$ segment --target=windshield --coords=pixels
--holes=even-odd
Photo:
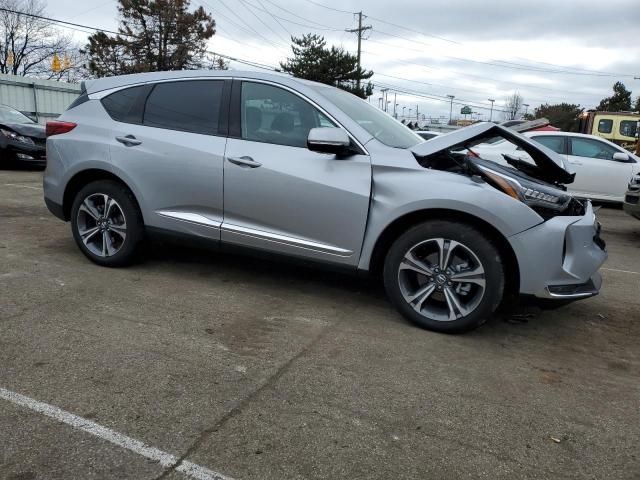
[[[0,105],[0,122],[9,123],[34,124],[32,123],[36,123],[28,117],[16,110],[8,106]]]
[[[354,95],[340,89],[320,86],[312,86],[315,90],[334,104],[380,142],[388,146],[398,148],[409,148],[425,140],[387,114]]]

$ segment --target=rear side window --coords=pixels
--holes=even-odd
[[[142,119],[145,99],[152,87],[148,84],[120,90],[103,98],[101,101],[108,114],[116,121],[127,123],[142,124]]]
[[[609,119],[600,119],[598,123],[598,132],[607,134],[612,132],[613,126],[613,120]]]
[[[143,124],[148,126],[204,134],[218,134],[224,80],[194,80],[192,81],[185,81],[161,83],[156,84],[148,98],[145,106]]]
[[[566,142],[564,136],[535,136],[531,138],[540,143],[555,152],[559,154],[566,154]]]

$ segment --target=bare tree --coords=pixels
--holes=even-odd
[[[519,113],[522,108],[524,100],[522,96],[516,90],[512,95],[508,97],[505,103],[505,110],[504,114],[505,120],[513,120],[518,119]]]
[[[47,78],[54,78],[61,72],[53,72],[51,65],[54,55],[58,55],[62,59],[67,55],[68,60],[74,47],[70,36],[62,34],[46,20],[32,16],[45,16],[45,6],[43,0],[0,0],[0,7],[12,11],[0,10],[0,73]],[[76,63],[67,61],[63,66],[67,73],[74,68],[80,68]],[[13,12],[23,12],[27,15]]]

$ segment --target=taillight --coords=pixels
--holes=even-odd
[[[46,137],[49,137],[55,135],[67,133],[74,129],[78,125],[72,122],[58,121],[50,121],[46,123]]]

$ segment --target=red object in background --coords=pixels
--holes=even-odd
[[[547,125],[542,127],[531,130],[533,131],[559,131],[562,129],[549,125]]]

